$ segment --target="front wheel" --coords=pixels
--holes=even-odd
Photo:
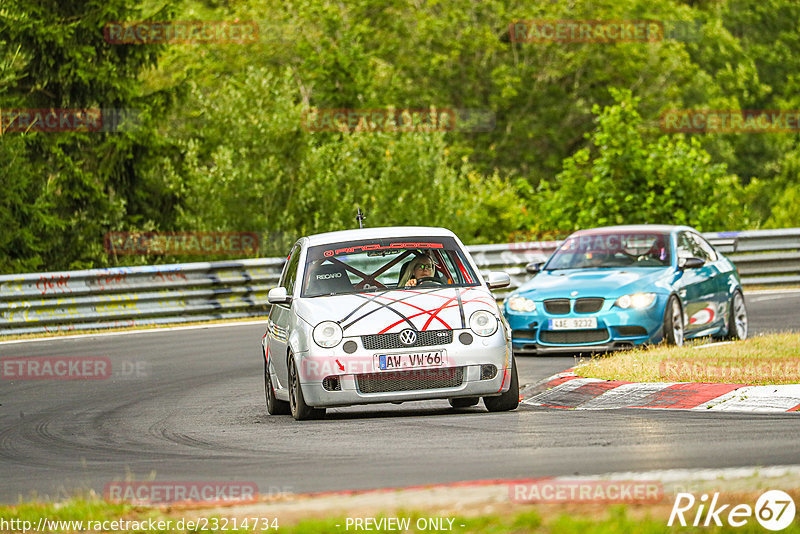
[[[664,341],[669,345],[682,346],[684,341],[684,332],[683,313],[679,299],[673,294],[669,299],[665,311],[663,327],[664,333],[663,332]]]
[[[290,408],[288,402],[277,399],[274,393],[274,388],[271,381],[271,377],[269,371],[269,365],[265,360],[265,393],[267,410],[270,415],[285,415],[290,413]]]
[[[732,297],[728,316],[728,339],[737,340],[743,340],[748,338],[748,320],[746,307],[742,293],[737,289]]]
[[[288,362],[289,378],[289,383],[290,411],[295,420],[301,421],[304,420],[318,419],[323,417],[325,413],[325,408],[318,409],[307,405],[304,399],[295,361],[291,355]]]
[[[519,404],[519,388],[516,362],[512,358],[512,363],[511,382],[508,391],[498,396],[488,397],[483,398],[485,407],[491,412],[508,411],[516,409]]]

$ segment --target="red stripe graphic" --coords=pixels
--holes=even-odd
[[[683,409],[691,409],[722,395],[741,387],[739,384],[684,383],[686,384],[675,384],[664,389],[649,396],[641,405],[631,407],[658,408]]]
[[[362,319],[384,307],[400,315],[401,319],[389,325],[378,333],[383,334],[402,323],[407,322],[416,317],[427,314],[431,315],[420,330],[427,330],[434,318],[450,331],[454,329],[438,315],[442,310],[458,307],[463,310],[463,305],[472,302],[477,302],[492,307],[497,304],[486,300],[488,297],[480,292],[473,298],[457,302],[458,298],[463,295],[472,292],[472,288],[463,288],[459,292],[456,288],[456,297],[450,297],[436,293],[407,289],[397,290],[393,293],[401,293],[406,295],[401,298],[391,298],[384,293],[378,294],[359,294],[380,307],[369,311],[345,327],[348,328]],[[427,310],[408,301],[417,295],[421,295],[437,297],[444,300],[441,306]],[[395,307],[377,302],[378,299],[385,299],[394,304],[404,304],[420,312],[413,315],[403,316]],[[454,300],[457,304],[451,304]]]
[[[452,306],[446,306],[446,305],[462,296],[470,290],[468,288],[457,291],[457,295],[454,297],[446,297],[443,295],[435,295],[447,299],[441,307],[435,311],[434,315],[427,321],[422,330],[426,329],[432,320],[434,316],[438,315],[441,310]],[[474,299],[464,300],[462,299],[459,305],[460,306],[467,303],[478,301],[476,302],[486,303],[480,299],[484,296],[480,295]]]
[[[593,381],[578,385],[573,389],[562,391],[558,389],[552,389],[542,393],[543,398],[539,401],[543,405],[565,409],[576,409],[611,390],[629,383],[624,381]]]
[[[604,381],[600,382],[592,382],[582,385],[571,392],[573,393],[581,398],[582,402],[585,402],[603,394],[622,385],[630,383],[625,381]]]
[[[407,290],[402,290],[403,293],[410,293],[418,295],[428,295],[438,297],[445,300],[443,304],[437,308],[426,310],[405,300],[399,299],[394,299],[382,294],[377,297],[386,299],[399,304],[404,304],[420,311],[420,313],[408,316],[404,319],[397,321],[383,329],[378,333],[385,333],[403,322],[407,319],[412,319],[427,313],[431,316],[420,330],[425,331],[429,326],[431,322],[435,319],[441,323],[448,329],[453,329],[437,315],[444,309],[458,307],[466,303],[475,302],[491,305],[490,303],[482,299],[487,298],[480,293],[476,298],[466,300],[462,300],[462,304],[449,304],[457,300],[458,296],[450,297],[441,294]],[[460,289],[460,296],[470,291],[470,288]]]
[[[421,295],[427,295],[437,297],[442,299],[451,300],[452,298],[445,295],[440,294],[436,293],[428,293],[417,290],[405,289],[399,291],[406,293],[411,293]],[[478,302],[492,306],[495,302],[485,300],[481,300],[483,299],[489,298],[482,294],[483,293],[479,293],[476,297],[468,300],[464,300],[465,303],[470,302]],[[464,294],[472,291],[472,288],[464,288],[461,293],[462,297]]]
[[[422,310],[420,313],[409,315],[406,319],[412,319],[425,314],[432,314],[434,310]],[[385,333],[393,328],[399,324],[405,322],[405,319],[396,322],[388,326],[379,332],[379,334]],[[447,323],[440,318],[435,317],[438,321],[442,323],[447,329],[452,329]],[[424,331],[429,323],[425,323],[427,324],[420,330]],[[455,305],[448,307],[456,307]]]
[[[580,378],[576,375],[569,375],[567,376],[559,377],[552,380],[546,383],[545,389],[550,389],[557,386],[562,384],[568,381]]]
[[[437,317],[440,312],[447,307],[447,305],[454,301],[457,301],[457,297],[455,296],[449,298],[437,309],[435,311],[423,326],[422,331],[426,330],[429,325],[435,317]],[[460,293],[463,294],[463,291]]]
[[[431,314],[433,310],[427,310],[403,300],[393,299],[384,295],[378,295],[378,297],[387,299],[395,303],[401,303],[409,306],[421,312],[417,314],[406,317],[392,324],[379,332],[380,334],[384,333],[397,325],[415,317],[422,315],[426,313]],[[435,317],[447,329],[452,329],[445,321],[438,317]],[[430,321],[420,330],[425,330]],[[432,315],[431,320],[434,318]]]
[[[503,379],[501,383],[501,385],[498,391],[499,392],[503,391],[502,390],[507,377],[508,377],[509,373],[509,371],[507,367],[504,372]]]

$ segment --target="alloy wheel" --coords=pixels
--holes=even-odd
[[[677,299],[674,298],[672,306],[672,319],[673,337],[677,346],[682,346],[683,344],[684,331],[683,324],[683,316],[680,304]]]
[[[734,296],[734,300],[733,304],[734,310],[734,327],[736,331],[736,335],[738,339],[746,339],[748,332],[748,322],[746,309],[742,295],[737,292]]]

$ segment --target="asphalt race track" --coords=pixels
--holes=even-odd
[[[794,415],[715,414],[658,410],[629,410],[582,412],[524,407],[511,413],[489,414],[481,405],[457,414],[445,401],[328,410],[327,420],[298,423],[288,416],[268,417],[264,404],[262,366],[259,342],[265,328],[251,325],[194,330],[0,344],[0,357],[47,356],[108,356],[115,374],[108,380],[56,381],[50,380],[0,381],[0,502],[15,502],[20,497],[59,498],[90,489],[101,494],[106,483],[128,479],[170,481],[244,481],[256,483],[263,494],[272,491],[304,492],[391,487],[467,480],[591,474],[637,470],[800,464],[800,417]],[[752,333],[800,329],[800,291],[782,291],[747,295]],[[533,383],[573,365],[573,357],[519,358],[520,383]]]

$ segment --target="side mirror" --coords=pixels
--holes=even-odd
[[[525,267],[525,271],[530,274],[538,274],[542,269],[544,263],[542,262],[530,262],[532,263],[528,263]]]
[[[694,269],[702,267],[705,265],[705,260],[695,257],[684,258],[679,264],[680,269]]]
[[[503,272],[489,272],[488,277],[487,284],[490,289],[494,289],[501,288],[509,286],[511,281],[510,277],[507,273]]]
[[[278,287],[271,289],[268,293],[268,302],[271,304],[287,304],[291,302],[291,296],[287,295],[286,288],[282,287]]]

